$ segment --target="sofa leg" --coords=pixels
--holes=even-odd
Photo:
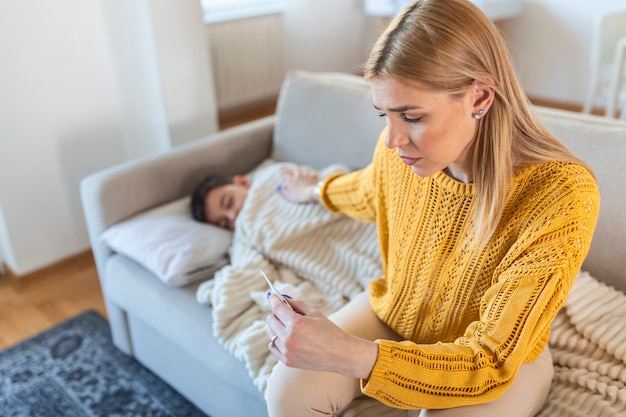
[[[108,317],[109,325],[111,330],[113,343],[124,353],[130,356],[134,356],[134,355],[126,311],[122,309],[110,300],[105,301]]]

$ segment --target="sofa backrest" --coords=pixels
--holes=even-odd
[[[364,167],[370,162],[377,139],[385,124],[373,107],[369,85],[359,76],[343,73],[315,73],[300,71],[289,72],[282,86],[277,107],[277,120],[274,131],[273,158],[282,161],[290,161],[320,169],[332,164],[341,163],[352,169]]]
[[[319,168],[341,162],[351,168],[361,168],[369,163],[378,137],[384,125],[384,121],[373,107],[369,85],[359,76],[341,73],[315,73],[296,71],[289,74],[281,90],[277,110],[277,121],[274,132],[273,145],[273,157],[279,160],[287,160]],[[626,292],[626,252],[622,244],[622,237],[626,237],[626,123],[606,118],[559,110],[535,107],[536,116],[562,141],[594,170],[601,194],[601,213],[590,251],[583,268],[596,277]]]

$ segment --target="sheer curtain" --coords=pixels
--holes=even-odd
[[[177,145],[202,137],[217,130],[217,113],[206,26],[202,21],[202,10],[198,1],[161,0],[139,1],[115,0],[101,0],[108,46],[116,85],[118,104],[120,111],[121,127],[127,158],[133,158],[166,151]]]

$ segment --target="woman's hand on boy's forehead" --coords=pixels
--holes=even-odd
[[[319,177],[317,171],[309,167],[292,164],[287,164],[281,168],[281,173],[285,181],[293,183],[294,182],[315,182],[319,181]]]
[[[319,180],[319,176],[316,171],[309,167],[290,164],[282,167],[281,170],[281,174],[283,178],[282,184],[279,188],[279,193],[289,201],[302,203],[316,201],[311,199],[313,189]]]

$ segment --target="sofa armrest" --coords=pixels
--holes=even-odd
[[[200,179],[210,174],[236,174],[248,172],[271,155],[275,116],[269,116],[264,118],[237,126],[208,136],[165,153],[141,158],[108,168],[85,177],[81,182],[81,198],[91,246],[100,277],[104,277],[104,264],[111,251],[99,239],[102,232],[111,225],[146,210],[190,194]]]

